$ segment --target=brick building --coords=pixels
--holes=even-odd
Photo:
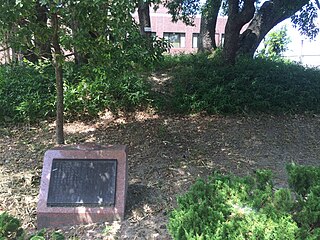
[[[171,46],[170,53],[179,53],[183,52],[186,53],[190,53],[197,52],[199,43],[200,26],[201,20],[201,16],[197,15],[194,22],[195,26],[187,26],[181,21],[174,23],[170,20],[172,19],[171,15],[167,13],[167,9],[161,6],[155,12],[151,6],[150,10],[151,26],[151,31],[153,35],[167,39],[171,42]],[[219,17],[217,21],[216,30],[216,41],[217,45],[223,44],[225,27],[227,19],[226,17]],[[134,16],[137,21],[138,17],[136,12]]]

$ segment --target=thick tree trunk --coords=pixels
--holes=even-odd
[[[27,50],[23,51],[22,53],[24,58],[25,58],[29,61],[34,63],[38,62],[39,59],[47,59],[52,60],[52,55],[51,50],[50,41],[46,41],[42,40],[47,38],[46,37],[42,37],[43,33],[41,32],[37,32],[37,29],[43,29],[47,28],[48,14],[48,8],[44,5],[43,5],[39,3],[41,2],[37,1],[35,6],[36,18],[35,22],[38,26],[38,27],[35,31],[35,33],[31,36],[27,36],[28,40],[27,46]],[[26,25],[29,23],[24,19],[19,23],[22,25]]]
[[[234,64],[239,47],[239,40],[240,32],[243,26],[247,23],[253,18],[255,10],[255,5],[254,7],[255,0],[246,0],[244,1],[242,9],[239,9],[239,0],[229,0],[228,13],[228,18],[225,30],[225,36],[223,52],[224,61],[228,64]]]
[[[76,46],[74,46],[74,59],[76,64],[79,65],[83,64],[87,64],[89,60],[88,61],[88,56],[85,56],[85,54],[83,54],[78,51],[78,47]],[[72,28],[73,35],[76,35],[78,30],[79,30],[79,28],[78,24],[76,20],[74,20],[74,21],[71,28]]]
[[[150,5],[149,3],[144,1],[145,0],[139,0],[138,7],[138,13],[140,29],[140,32],[142,36],[151,36],[151,28],[150,9]]]
[[[263,4],[252,20],[247,28],[241,35],[239,41],[239,48],[236,55],[246,55],[253,58],[254,53],[261,42],[268,32],[279,23],[291,16],[300,9],[307,3],[303,2],[298,4],[289,9],[284,5],[282,5],[281,1],[267,1],[263,3]]]
[[[51,21],[53,32],[52,42],[54,50],[54,63],[56,82],[57,99],[56,100],[56,142],[59,144],[64,144],[64,130],[63,132],[64,118],[63,114],[64,110],[64,106],[63,101],[64,101],[63,92],[63,76],[62,63],[63,59],[62,52],[60,47],[59,38],[59,26],[58,17],[57,13],[53,13]]]

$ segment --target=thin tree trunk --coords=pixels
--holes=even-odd
[[[9,64],[10,62],[11,64],[10,52],[10,48],[8,43],[9,35],[8,37],[9,33],[7,31],[5,34],[5,42],[4,40],[5,50],[4,55],[5,59],[5,63]]]
[[[139,0],[138,7],[138,13],[140,29],[140,32],[142,36],[151,36],[151,28],[150,9],[150,5],[149,3],[144,1],[145,0]],[[149,30],[147,31],[145,30],[149,28]]]
[[[43,58],[51,60],[52,58],[51,50],[50,41],[45,41],[44,43],[42,39],[41,41],[37,35],[35,37],[35,48],[38,49],[39,49],[39,54],[38,58]],[[38,0],[36,6],[36,18],[37,24],[38,24],[42,27],[40,28],[45,28],[47,27],[48,15],[48,9],[45,5],[41,5]]]
[[[54,63],[56,82],[57,99],[56,100],[56,142],[59,144],[64,144],[64,132],[63,130],[64,120],[63,111],[64,113],[63,94],[63,76],[62,63],[63,59],[62,52],[60,47],[59,38],[59,26],[58,17],[57,13],[53,13],[51,21],[52,21],[52,25],[53,33],[52,42],[54,50]]]

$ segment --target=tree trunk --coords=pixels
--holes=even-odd
[[[201,16],[200,35],[200,42],[199,51],[204,51],[208,50],[215,49],[217,48],[217,44],[215,38],[217,20],[222,0],[207,0],[206,5],[206,7]]]
[[[200,52],[211,51],[212,48],[215,43],[216,42],[212,43],[212,42],[209,35],[208,26],[209,28],[207,19],[202,13],[201,18],[200,29],[199,40],[199,44],[198,51]]]
[[[255,0],[246,0],[244,1],[242,9],[239,9],[239,0],[229,0],[228,11],[228,18],[225,30],[225,36],[223,52],[224,61],[228,64],[234,64],[237,54],[239,47],[239,42],[240,32],[243,26],[247,23],[253,18],[255,10],[255,5],[254,7]]]
[[[47,59],[52,60],[52,56],[51,51],[50,41],[46,41],[44,42],[41,40],[39,38],[36,34],[35,37],[35,48],[38,49],[39,49],[39,54],[38,58],[43,58]],[[38,0],[36,6],[36,20],[38,25],[43,29],[47,28],[48,14],[48,9],[45,5],[41,5]]]
[[[63,114],[64,110],[64,106],[63,101],[64,101],[63,92],[63,76],[62,63],[63,59],[62,52],[60,47],[59,38],[59,24],[57,12],[52,14],[52,20],[51,18],[53,33],[52,42],[54,50],[54,63],[56,82],[57,99],[56,100],[56,142],[59,144],[64,144],[64,130],[63,132],[64,118]]]
[[[246,55],[252,58],[254,54],[259,45],[268,32],[279,23],[291,16],[305,5],[305,1],[304,3],[297,4],[293,7],[289,9],[279,1],[267,1],[263,3],[263,4],[252,20],[247,28],[241,35],[239,41],[239,47],[237,55]]]
[[[144,1],[145,0],[139,0],[138,7],[138,13],[140,29],[140,32],[142,36],[147,36],[145,37],[151,36],[151,29],[147,29],[150,28],[151,28],[150,10],[150,5],[149,3]]]
[[[4,38],[5,39],[4,44],[4,49],[5,49],[4,53],[5,63],[9,64],[11,63],[10,52],[10,48],[8,43],[9,35],[8,37],[9,33],[7,32],[6,31]]]
[[[78,46],[74,46],[74,50],[73,48],[74,54],[74,58],[75,62],[77,65],[86,64],[88,63],[88,56],[85,55],[78,51]],[[80,28],[79,23],[75,16],[76,14],[73,13],[73,15],[70,26],[72,31],[73,38],[76,38],[76,36]]]

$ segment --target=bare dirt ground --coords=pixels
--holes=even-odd
[[[207,176],[214,170],[242,175],[247,174],[258,168],[270,169],[274,171],[276,185],[280,187],[286,185],[285,165],[290,162],[312,165],[320,165],[320,116],[314,115],[272,116],[268,115],[250,116],[210,116],[171,117],[139,112],[129,117],[115,117],[107,113],[96,122],[86,123],[78,122],[65,124],[66,144],[89,142],[101,144],[124,144],[128,145],[129,177],[129,183],[126,216],[124,221],[83,226],[64,227],[61,231],[70,239],[171,239],[166,228],[170,211],[176,204],[176,197],[186,191],[197,178]],[[44,152],[55,145],[55,137],[54,124],[44,122],[36,126],[9,126],[0,128],[0,211],[7,211],[22,220],[23,225],[30,233],[36,230],[36,208],[42,164],[42,160]]]

